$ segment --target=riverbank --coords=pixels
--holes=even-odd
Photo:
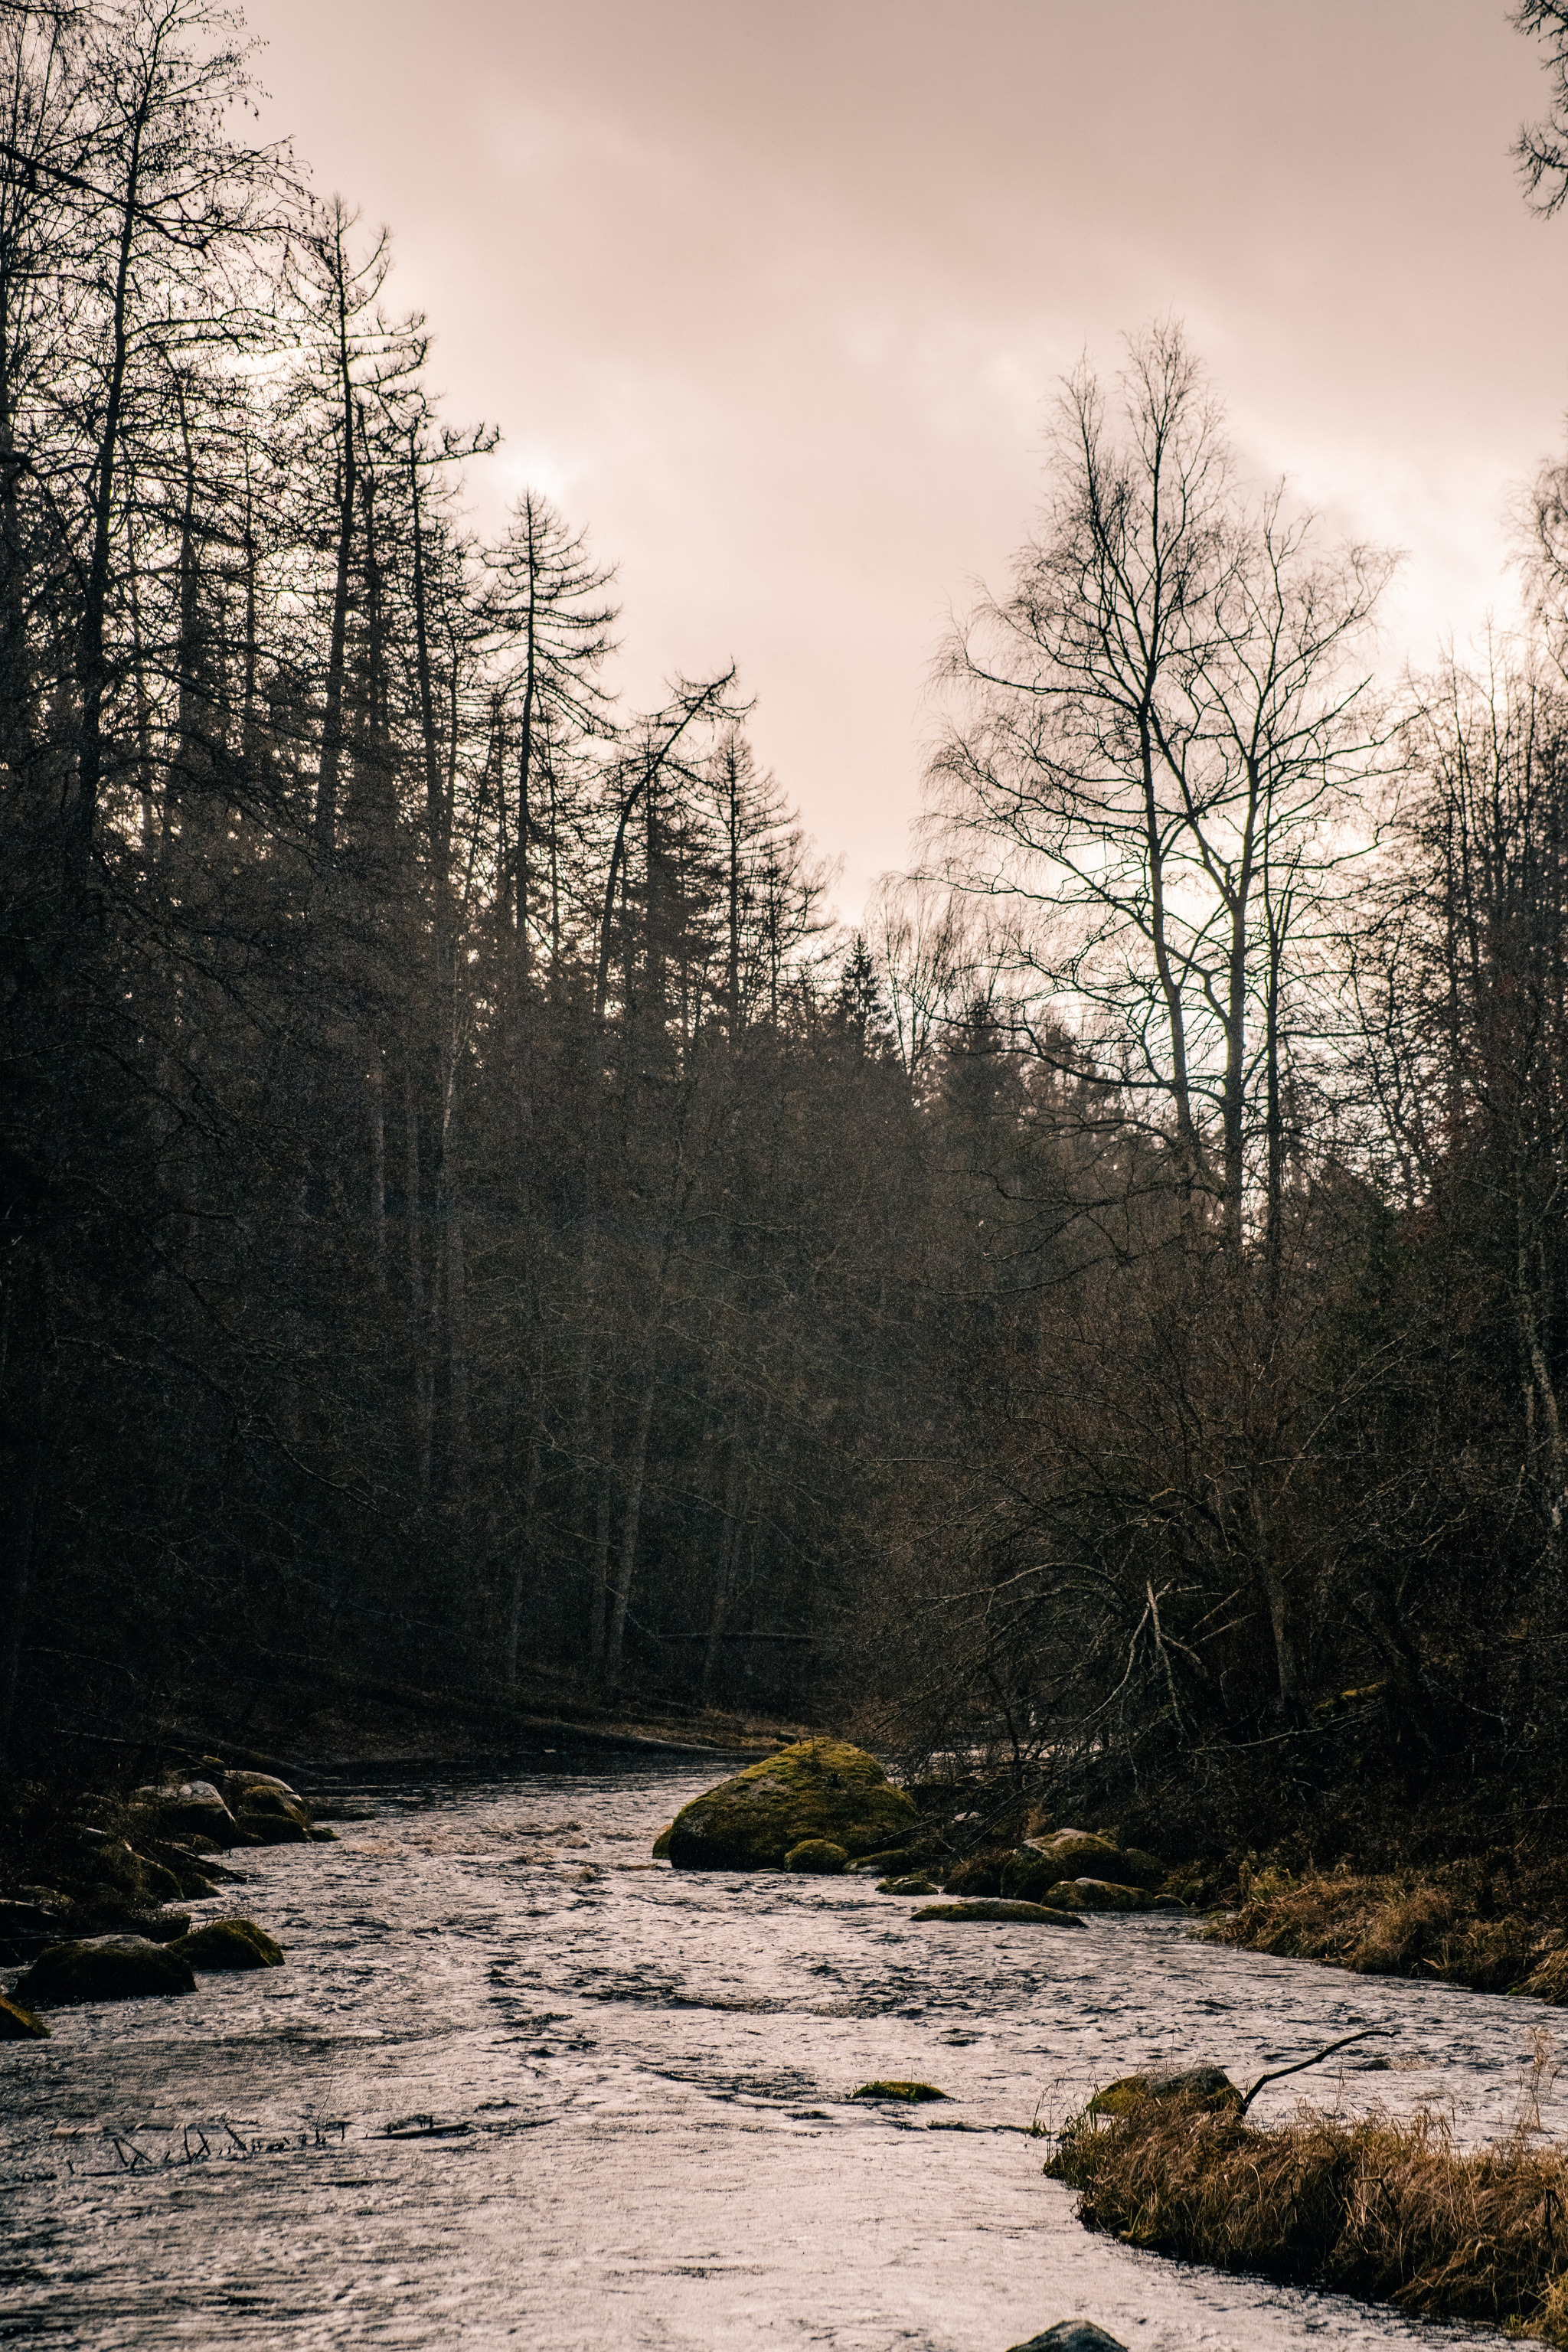
[[[1560,2347],[1568,2346],[1568,2161],[1561,2147],[1535,2145],[1530,2111],[1499,2144],[1468,2152],[1456,2147],[1450,2127],[1437,2116],[1348,2118],[1303,2110],[1294,2120],[1264,2130],[1194,2093],[1173,2097],[1144,2096],[1114,2119],[1084,2111],[1063,2130],[1047,2171],[1079,2193],[1078,2217],[1090,2229],[1183,2261],[1343,2293],[1433,2319],[1484,2322]]]
[[[1211,1941],[1276,1957],[1310,1960],[1364,1975],[1405,1976],[1465,1986],[1481,1992],[1522,1994],[1555,2006],[1568,2005],[1568,1932],[1563,1925],[1562,1864],[1553,1861],[1529,1879],[1517,1874],[1500,1884],[1495,1856],[1482,1856],[1425,1874],[1286,1874],[1273,1870],[1247,1879],[1237,1909],[1211,1921],[1202,1932]]]

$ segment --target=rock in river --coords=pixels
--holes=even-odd
[[[1011,2352],[1125,2352],[1125,2347],[1093,2322],[1083,2320],[1062,2321],[1013,2348]]]
[[[239,1830],[257,1843],[306,1843],[311,1835],[311,1815],[301,1799],[286,1782],[263,1772],[226,1772],[223,1787]]]
[[[958,1923],[1008,1922],[1033,1923],[1077,1928],[1084,1923],[1068,1909],[1018,1901],[977,1898],[927,1906],[911,1916],[915,1921]]]
[[[875,1758],[845,1742],[826,1738],[800,1742],[754,1764],[683,1807],[668,1834],[669,1860],[679,1868],[779,1869],[792,1851],[806,1841],[829,1840],[853,1857],[887,1848],[919,1825],[912,1800],[892,1784]]]
[[[845,1847],[828,1839],[816,1837],[804,1840],[786,1853],[784,1866],[790,1872],[809,1874],[841,1874],[847,1868],[849,1857]]]
[[[15,2000],[0,1996],[0,2040],[49,2038],[49,2028],[31,2011]]]
[[[248,1969],[283,1965],[285,1955],[274,1939],[252,1922],[243,1919],[222,1919],[207,1922],[166,1948],[199,1970]]]
[[[234,1818],[219,1790],[209,1780],[196,1779],[139,1788],[134,1794],[140,1810],[154,1817],[166,1834],[177,1836],[203,1835],[220,1847],[235,1843],[237,1832]]]
[[[1193,2067],[1154,2069],[1119,2079],[1102,2087],[1089,2103],[1089,2114],[1120,2116],[1129,2112],[1145,2099],[1163,2099],[1187,2095],[1195,2096],[1212,2110],[1237,2109],[1242,2105],[1242,2094],[1221,2067],[1212,2064]]]
[[[195,1991],[196,1979],[190,1964],[169,1948],[135,1935],[112,1935],[48,1946],[13,1988],[12,2000],[24,2005],[59,2006]]]
[[[1151,1898],[1141,1889],[1101,1878],[1085,1876],[1058,1882],[1052,1892],[1054,1899],[1067,1901],[1076,1908],[1106,1912],[1144,1911],[1152,1907]]]

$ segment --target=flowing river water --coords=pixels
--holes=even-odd
[[[1001,2352],[1064,2316],[1086,2315],[1136,2348],[1500,2345],[1495,2333],[1411,2324],[1385,2310],[1178,2265],[1084,2231],[1026,2128],[1145,2061],[1218,2061],[1241,2079],[1366,2024],[1395,2031],[1310,2078],[1318,2099],[1352,2110],[1439,2105],[1471,2143],[1510,2127],[1541,2009],[1445,1987],[1365,1978],[1199,1945],[1180,1919],[1101,1918],[1079,1934],[1027,1926],[913,1925],[914,1901],[878,1895],[868,1879],[679,1874],[647,1859],[656,1829],[720,1770],[543,1760],[504,1777],[381,1778],[345,1792],[376,1810],[330,1845],[272,1848],[244,1857],[251,1882],[195,1911],[252,1915],[288,1948],[285,1969],[202,1979],[195,1996],[52,2012],[53,2039],[0,2049],[0,2343],[59,2347],[269,2347],[269,2352],[387,2346],[735,2352]],[[931,2081],[952,2103],[904,2110],[849,2101],[869,2077]],[[1289,2113],[1302,2086],[1286,2082],[1260,2095],[1258,2119]],[[1546,2126],[1568,2127],[1568,2103],[1547,2097]]]

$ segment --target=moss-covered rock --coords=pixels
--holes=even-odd
[[[784,1856],[784,1868],[793,1873],[826,1875],[843,1874],[850,1859],[845,1847],[828,1839],[817,1837],[804,1840]]]
[[[942,1879],[943,1891],[955,1895],[993,1897],[1013,1890],[1003,1888],[1004,1873],[1012,1857],[1010,1851],[998,1849],[973,1855],[950,1868]]]
[[[310,1817],[302,1801],[268,1787],[258,1787],[241,1793],[235,1816],[237,1827],[254,1842],[265,1844],[308,1842],[311,1834]]]
[[[937,2087],[920,2081],[876,2079],[859,2086],[851,2094],[852,2099],[878,2101],[888,2100],[910,2105],[948,2100],[950,2096]]]
[[[50,2030],[34,2012],[14,2000],[0,1996],[0,2040],[12,2040],[48,2038]]]
[[[1029,1923],[1079,1928],[1083,1923],[1070,1911],[1064,1907],[1004,1900],[975,1899],[931,1905],[912,1915],[915,1922],[961,1923],[1007,1922]]]
[[[1067,1879],[1070,1874],[1060,1861],[1049,1858],[1025,1846],[1006,1857],[1001,1872],[998,1892],[1008,1898],[1039,1902],[1046,1900],[1051,1889]]]
[[[139,1911],[127,1924],[124,1931],[144,1937],[149,1941],[166,1946],[181,1940],[192,1931],[193,1920],[189,1912],[161,1909],[153,1912]]]
[[[162,1834],[181,1837],[195,1834],[209,1838],[216,1848],[235,1843],[236,1824],[231,1811],[217,1787],[209,1780],[195,1779],[141,1788],[134,1792],[138,1813],[154,1821]]]
[[[1061,1864],[1060,1875],[1070,1878],[1080,1874],[1112,1875],[1107,1865],[1119,1857],[1119,1850],[1113,1842],[1099,1834],[1066,1826],[1049,1833],[1031,1836],[1024,1842],[1027,1847],[1049,1863]]]
[[[675,1824],[672,1821],[663,1826],[657,1836],[652,1848],[653,1859],[668,1859]]]
[[[893,1874],[930,1866],[931,1857],[916,1840],[912,1844],[898,1846],[853,1858],[848,1866],[852,1874],[874,1876]]]
[[[668,1857],[678,1867],[728,1869],[779,1868],[793,1850],[809,1840],[829,1840],[851,1857],[878,1852],[916,1825],[918,1816],[909,1797],[891,1783],[876,1759],[841,1740],[820,1738],[798,1743],[758,1762],[691,1801],[678,1815],[669,1832]]]
[[[209,1922],[184,1937],[180,1942],[166,1948],[199,1970],[247,1969],[283,1965],[285,1957],[281,1948],[254,1923],[244,1919],[221,1919]]]
[[[12,1999],[25,2005],[47,2007],[185,1993],[195,1990],[195,1978],[190,1964],[168,1947],[134,1935],[115,1935],[54,1945],[45,1949],[13,1989]]]
[[[1134,1846],[1121,1848],[1118,1868],[1107,1874],[1120,1883],[1137,1885],[1151,1893],[1156,1893],[1163,1887],[1169,1874],[1167,1866],[1150,1852]]]
[[[1128,2113],[1146,2099],[1167,2099],[1181,2096],[1196,2097],[1213,2111],[1236,2110],[1242,2105],[1242,2095],[1223,2069],[1215,2065],[1186,2068],[1152,2069],[1118,2079],[1098,2091],[1089,2104],[1088,2112],[1092,2115],[1118,2116]]]
[[[180,1899],[180,1881],[173,1872],[133,1849],[126,1839],[108,1836],[84,1840],[83,1877],[94,1889],[127,1904],[142,1906]]]
[[[935,1881],[919,1873],[902,1876],[889,1877],[879,1882],[877,1891],[882,1894],[909,1896],[921,1896],[936,1894],[939,1890]]]
[[[1111,1880],[1084,1876],[1060,1882],[1051,1890],[1055,1899],[1069,1902],[1075,1909],[1100,1912],[1142,1912],[1152,1907],[1152,1899],[1142,1888],[1119,1884]]]
[[[238,1832],[250,1842],[266,1844],[307,1842],[312,1834],[311,1813],[297,1791],[275,1775],[246,1770],[224,1774],[223,1794],[231,1808]]]
[[[1091,2321],[1074,2319],[1060,2322],[1012,2348],[1010,2352],[1127,2352],[1122,2343]]]

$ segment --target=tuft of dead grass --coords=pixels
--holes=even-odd
[[[1568,2156],[1531,2143],[1540,2123],[1534,2100],[1526,2095],[1518,2129],[1500,2146],[1467,2154],[1455,2149],[1447,2124],[1433,2115],[1349,2122],[1304,2108],[1286,2126],[1261,2129],[1191,2096],[1144,2099],[1112,2119],[1084,2113],[1065,2126],[1046,2171],[1078,2190],[1080,2220],[1131,2244],[1214,2266],[1393,2304],[1419,2315],[1489,2322],[1568,2348]]]
[[[1363,1973],[1424,1976],[1484,1991],[1522,1990],[1559,2006],[1568,2002],[1568,1947],[1561,1932],[1511,1914],[1497,1918],[1479,1917],[1455,1892],[1428,1882],[1398,1877],[1308,1876],[1286,1882],[1274,1874],[1257,1883],[1239,1909],[1205,1929],[1207,1939],[1276,1955],[1313,1959]]]

